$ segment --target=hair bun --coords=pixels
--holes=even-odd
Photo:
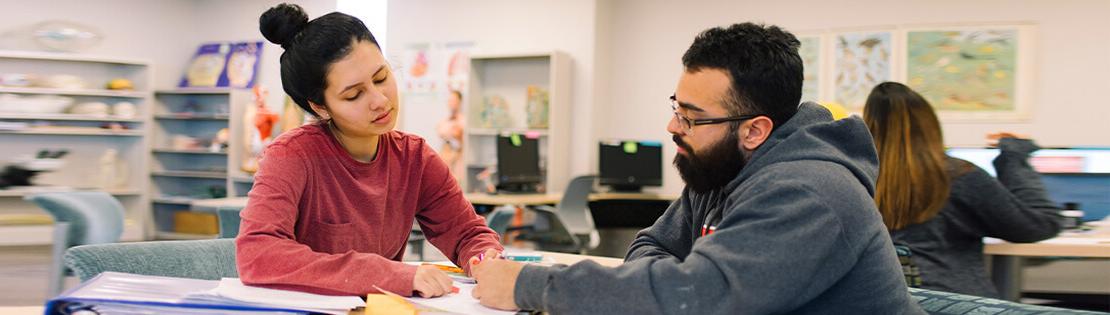
[[[308,24],[308,16],[299,5],[286,3],[282,3],[269,9],[261,15],[259,20],[261,34],[268,40],[273,43],[280,45],[284,48],[294,37],[298,33]]]

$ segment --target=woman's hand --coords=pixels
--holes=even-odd
[[[413,280],[413,289],[417,292],[419,296],[426,298],[442,296],[451,292],[453,287],[451,278],[445,273],[433,265],[422,265],[418,267]]]

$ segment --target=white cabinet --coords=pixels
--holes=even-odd
[[[36,186],[14,187],[0,191],[0,245],[50,244],[52,231],[50,216],[37,207],[22,200],[23,196],[34,192],[65,190],[103,190],[115,195],[127,210],[123,240],[140,240],[146,238],[149,207],[146,190],[148,162],[148,139],[146,131],[149,126],[151,66],[145,61],[75,54],[14,51],[0,51],[0,148],[0,165],[5,165],[22,156],[33,156],[43,150],[65,150],[69,153],[63,157],[65,163],[59,170],[38,174],[33,181]],[[109,80],[126,79],[133,85],[131,90],[110,90],[106,88]],[[113,168],[101,167],[103,158],[110,155],[109,150],[115,150],[117,158]]]
[[[482,183],[474,179],[475,174],[486,168],[496,169],[497,161],[496,139],[498,135],[515,133],[539,139],[541,170],[546,176],[542,183],[546,191],[555,192],[563,190],[569,179],[569,138],[571,97],[570,93],[571,61],[565,53],[552,51],[548,52],[473,55],[471,59],[470,82],[464,112],[467,117],[467,126],[464,132],[464,160],[467,167],[467,177],[463,182],[464,192],[480,191]],[[541,94],[546,94],[546,111],[535,101],[544,99]]]

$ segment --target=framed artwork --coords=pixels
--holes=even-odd
[[[259,42],[215,43],[206,43],[201,45],[187,66],[186,71],[178,86],[183,88],[196,87],[221,87],[248,88],[254,86],[263,44]]]
[[[800,42],[799,53],[803,63],[803,80],[801,101],[821,101],[820,89],[821,85],[821,60],[822,42],[821,37],[816,35],[812,36],[800,35],[798,38]]]
[[[1029,48],[1032,41],[1031,26],[1026,25],[992,26],[938,27],[911,29],[906,30],[906,46],[905,83],[926,98],[944,120],[978,120],[1001,121],[1027,119],[1029,114],[1029,73],[1031,69]]]
[[[853,112],[860,112],[871,90],[875,86],[880,83],[892,80],[894,76],[893,59],[894,55],[893,32],[889,31],[839,32],[832,37],[834,42],[832,72],[832,101],[841,105]]]

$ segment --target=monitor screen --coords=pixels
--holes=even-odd
[[[1110,148],[1057,148],[1055,149],[1042,149],[1033,153],[1030,159],[1030,164],[1040,173],[1051,174],[1110,174]],[[987,171],[991,176],[996,176],[992,161],[999,155],[999,150],[995,148],[965,148],[949,148],[946,153],[950,156],[966,160]]]
[[[654,141],[627,141],[614,140],[610,141],[600,141],[599,146],[599,183],[603,185],[614,185],[639,187],[644,186],[661,186],[663,165],[662,158],[662,143]]]
[[[537,138],[516,134],[511,135],[501,135],[497,137],[497,169],[499,184],[529,184],[540,183],[543,179],[540,167],[539,142]]]
[[[1030,164],[1040,173],[1048,195],[1052,200],[1062,206],[1066,203],[1074,203],[1084,214],[1083,221],[1099,220],[1110,214],[1110,194],[1106,193],[1110,188],[1110,148],[1069,148],[1067,149],[1044,149],[1036,151],[1030,158]],[[999,151],[992,148],[951,148],[947,150],[949,156],[966,160],[983,169],[993,176],[997,175],[992,163]]]

